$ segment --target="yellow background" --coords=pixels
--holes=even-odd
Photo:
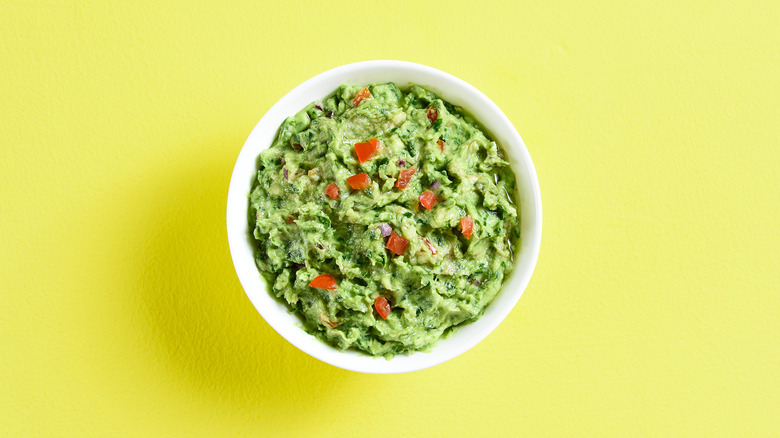
[[[776,2],[661,1],[635,2],[362,2],[106,2],[5,0],[0,6],[0,311],[0,436],[280,436],[284,434],[318,436],[767,436],[780,434],[780,230],[780,5]],[[476,348],[442,366],[406,375],[372,376],[343,371],[312,359],[283,340],[259,316],[238,284],[229,258],[224,227],[226,192],[234,160],[253,126],[274,102],[305,79],[337,65],[368,59],[399,59],[429,64],[470,82],[494,100],[519,129],[537,166],[544,203],[544,233],[539,263],[527,291],[505,322]]]

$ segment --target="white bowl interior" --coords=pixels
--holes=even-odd
[[[508,314],[521,296],[529,281],[537,260],[540,245],[542,220],[540,191],[534,167],[525,145],[514,127],[500,109],[483,94],[462,80],[433,68],[413,63],[397,61],[366,61],[335,68],[312,78],[292,90],[269,109],[250,134],[238,157],[230,183],[227,206],[227,229],[230,251],[239,280],[252,303],[267,322],[282,336],[304,352],[327,363],[349,370],[371,373],[398,373],[422,369],[438,364],[462,354],[486,337]],[[256,168],[256,156],[271,144],[282,122],[308,104],[331,94],[343,83],[361,84],[392,82],[402,86],[412,83],[423,85],[454,105],[463,107],[485,127],[491,137],[503,148],[516,175],[518,186],[517,194],[521,217],[521,241],[515,257],[515,269],[503,289],[478,321],[462,326],[446,339],[441,340],[431,351],[399,355],[390,360],[371,357],[355,351],[341,351],[325,344],[303,331],[297,317],[288,313],[287,307],[270,293],[254,262],[254,247],[247,218],[248,194]]]

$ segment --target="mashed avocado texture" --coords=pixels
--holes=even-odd
[[[273,144],[258,157],[258,169],[250,196],[249,218],[257,245],[256,264],[275,295],[302,319],[304,329],[322,340],[343,349],[352,348],[389,358],[399,353],[427,349],[458,326],[478,319],[496,295],[513,266],[513,250],[519,238],[519,217],[514,202],[515,178],[496,143],[491,141],[472,118],[419,85],[402,89],[392,83],[363,86],[342,85],[331,97],[309,105],[283,123]]]

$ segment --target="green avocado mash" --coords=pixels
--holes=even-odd
[[[428,349],[459,325],[477,320],[496,295],[513,267],[513,250],[519,238],[519,216],[514,202],[515,178],[501,151],[470,116],[419,85],[403,89],[391,83],[361,87],[344,85],[324,101],[312,103],[283,123],[273,144],[258,156],[258,169],[250,196],[250,219],[257,245],[256,264],[275,294],[302,318],[304,330],[341,349],[353,348],[389,358],[398,353]]]

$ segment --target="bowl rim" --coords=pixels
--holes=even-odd
[[[513,124],[498,106],[479,90],[459,78],[429,66],[405,61],[385,60],[373,60],[353,63],[332,68],[305,81],[287,93],[269,108],[254,127],[240,151],[233,169],[228,189],[226,223],[229,250],[237,276],[247,296],[263,319],[281,336],[300,350],[321,361],[340,368],[364,373],[387,374],[415,371],[441,364],[466,352],[487,337],[510,313],[527,287],[537,262],[541,243],[542,219],[541,195],[536,171],[526,146]],[[306,105],[331,93],[342,83],[364,84],[371,82],[372,72],[376,75],[391,75],[436,78],[436,84],[412,81],[432,90],[448,101],[464,108],[484,126],[490,135],[512,158],[512,169],[519,181],[517,165],[521,166],[526,184],[522,193],[530,194],[530,199],[518,199],[522,211],[531,209],[530,224],[521,213],[522,241],[520,245],[522,252],[515,259],[515,265],[499,293],[479,320],[458,328],[453,335],[439,341],[430,351],[398,355],[389,360],[349,350],[343,351],[328,345],[305,332],[301,327],[297,316],[291,313],[265,288],[265,282],[255,264],[247,213],[249,188],[256,169],[257,153],[269,147],[283,120]],[[337,84],[324,94],[308,94],[327,83]],[[460,341],[457,335],[467,328],[471,336]],[[299,105],[293,101],[305,102],[292,112],[287,111],[286,106]],[[247,244],[251,250],[251,270],[246,259]],[[490,123],[485,123],[478,113],[490,114]],[[499,296],[506,306],[495,309]],[[449,91],[442,93],[439,88],[443,83]],[[248,163],[253,169],[247,179]],[[449,346],[443,350],[438,347],[445,342]],[[257,288],[258,278],[263,285]],[[266,140],[270,132],[271,140]]]

